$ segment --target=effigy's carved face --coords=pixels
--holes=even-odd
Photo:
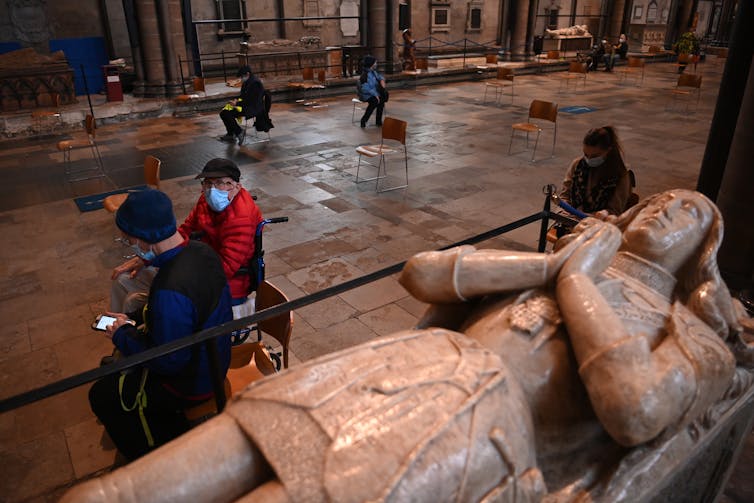
[[[699,194],[691,191],[669,191],[658,197],[639,212],[625,229],[623,236],[624,242],[622,248],[671,269],[681,265],[702,243],[712,221],[712,213],[706,200]]]

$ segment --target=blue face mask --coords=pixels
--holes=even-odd
[[[205,197],[209,206],[213,210],[217,212],[221,212],[228,207],[230,203],[229,196],[229,192],[218,189],[214,187],[210,187],[212,188],[205,190]]]
[[[605,157],[599,156],[600,157],[587,158],[585,157],[584,159],[586,163],[589,167],[597,167],[601,165],[606,161]]]
[[[137,256],[138,256],[145,261],[149,262],[153,261],[156,257],[156,253],[153,251],[151,245],[149,250],[144,251],[140,248],[138,244],[132,244],[132,248]]]

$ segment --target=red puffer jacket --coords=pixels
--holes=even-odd
[[[201,240],[213,248],[220,256],[225,274],[230,285],[231,295],[234,299],[246,297],[250,279],[248,275],[235,275],[239,268],[247,265],[254,252],[254,236],[256,227],[262,219],[262,215],[249,193],[242,187],[228,207],[220,213],[211,210],[203,193],[184,223],[180,226],[179,231],[184,237],[189,237],[194,231],[202,234]]]

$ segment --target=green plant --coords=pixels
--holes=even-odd
[[[676,53],[680,54],[684,53],[698,55],[700,52],[700,41],[697,37],[693,32],[689,31],[681,35],[679,39],[673,46]]]

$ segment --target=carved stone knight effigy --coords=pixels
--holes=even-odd
[[[738,398],[752,396],[752,351],[746,340],[754,326],[739,304],[733,301],[717,270],[716,255],[722,236],[722,220],[716,207],[699,192],[673,190],[651,197],[610,222],[587,218],[549,254],[463,248],[417,254],[407,264],[399,280],[415,297],[432,305],[417,328],[310,361],[250,386],[216,418],[128,466],[72,489],[62,501],[263,501],[639,501],[655,495],[652,483],[678,468],[678,459],[691,457],[706,434]]]
[[[545,31],[548,36],[552,38],[557,38],[569,36],[584,36],[586,37],[591,36],[588,29],[587,25],[575,25],[570,27],[557,29],[546,29]]]

